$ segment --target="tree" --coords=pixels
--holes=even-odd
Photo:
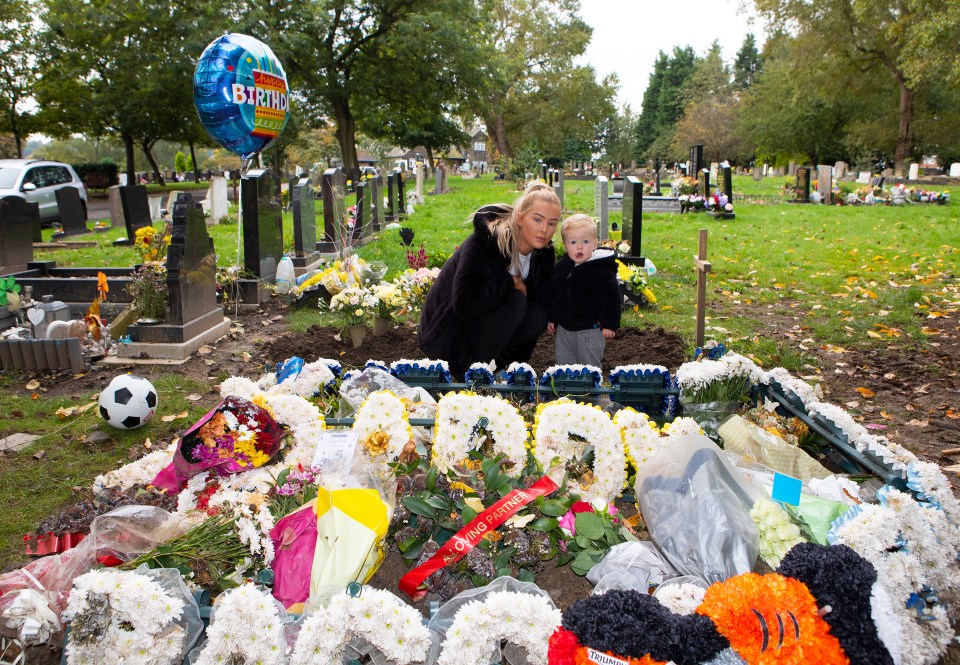
[[[734,97],[729,95],[711,95],[698,98],[689,104],[683,116],[675,127],[672,149],[675,154],[682,154],[690,145],[703,144],[705,158],[708,163],[721,161],[740,162],[747,156],[741,133],[736,132],[736,121],[739,111],[739,105]]]
[[[682,114],[686,103],[686,87],[688,79],[696,69],[697,57],[690,46],[682,48],[675,46],[671,57],[660,51],[647,89],[644,94],[643,107],[636,127],[638,159],[664,157],[662,147],[669,144],[672,139],[673,127]],[[654,143],[659,144],[656,151],[650,150]]]
[[[38,125],[35,113],[28,111],[26,106],[36,81],[39,76],[36,57],[38,45],[36,32],[28,3],[22,0],[5,0],[0,6],[0,132],[9,132],[14,138],[16,158],[23,158],[23,143],[28,135],[37,129]]]
[[[600,162],[630,163],[636,156],[634,127],[637,123],[637,116],[627,104],[615,114],[606,118],[599,126],[598,132],[599,140],[598,150],[601,154]]]
[[[760,53],[756,47],[755,38],[752,33],[748,33],[745,37],[742,45],[736,56],[733,67],[734,86],[738,89],[745,90],[755,82],[763,67],[763,62]]]
[[[914,118],[918,91],[932,84],[939,84],[938,78],[959,68],[956,49],[949,49],[950,53],[926,59],[922,56],[930,51],[930,34],[938,35],[941,51],[944,44],[956,44],[960,38],[960,4],[953,0],[792,0],[754,0],[757,8],[777,29],[795,29],[798,37],[810,43],[811,48],[831,53],[870,76],[885,75],[897,88],[897,134],[894,158],[897,171],[902,174],[908,161],[915,153]]]

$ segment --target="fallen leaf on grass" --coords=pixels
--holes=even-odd
[[[956,464],[948,467],[943,467],[944,472],[945,471],[952,471],[952,472],[960,474],[960,464]]]
[[[475,497],[464,498],[464,503],[469,507],[479,514],[485,509],[483,503],[479,498]]]
[[[951,408],[948,408],[945,414],[947,418],[954,419],[960,419],[960,412],[957,411]]]
[[[506,522],[505,526],[515,528],[522,528],[524,527],[536,518],[536,514],[531,514],[523,516],[516,515],[512,517]]]
[[[185,400],[186,399],[189,401],[194,401],[194,402],[202,400],[202,396],[198,394],[194,393],[186,396]]]
[[[892,420],[894,417],[893,415],[881,409],[880,414],[883,418],[888,420]]]
[[[211,353],[212,349],[208,346],[202,346],[197,350],[197,354],[201,356],[207,355]]]
[[[928,391],[930,384],[928,383],[914,389],[914,392],[922,394],[926,394],[930,391]]]
[[[54,414],[60,419],[64,419],[84,413],[98,404],[95,402],[90,402],[90,403],[77,407],[71,407],[67,408],[61,407]]]
[[[43,459],[45,456],[45,450],[41,450],[36,453],[33,456],[34,459],[39,460]]]
[[[184,411],[178,414],[172,414],[163,416],[161,419],[164,422],[171,422],[178,419],[188,418],[188,411]]]
[[[874,331],[870,330],[871,331],[867,331],[867,336],[876,339],[880,339],[884,338],[878,333]]]
[[[38,393],[34,393],[30,396],[32,400],[36,400],[40,398],[40,394]]]
[[[875,392],[865,387],[859,387],[854,390],[858,393],[865,399],[869,399],[873,398],[876,394]]]
[[[929,423],[924,420],[914,419],[904,423],[909,426],[920,427],[927,427]]]
[[[251,354],[247,352],[243,352],[241,355],[241,358],[243,362],[249,362],[252,358]]]
[[[31,380],[33,381],[28,382],[25,387],[26,390],[33,391],[40,387],[40,383],[36,380]]]

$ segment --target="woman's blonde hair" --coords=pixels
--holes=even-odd
[[[510,257],[511,267],[519,271],[519,257],[517,237],[519,233],[518,219],[524,214],[535,204],[541,202],[561,206],[560,200],[553,188],[545,183],[535,181],[529,185],[522,195],[517,199],[512,207],[503,206],[509,210],[509,214],[501,216],[488,223],[489,230],[496,240],[499,251],[505,256]]]

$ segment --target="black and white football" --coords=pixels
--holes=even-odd
[[[130,374],[116,376],[99,395],[99,413],[112,426],[119,429],[135,429],[149,422],[156,410],[158,402],[158,395],[153,385],[147,379]]]

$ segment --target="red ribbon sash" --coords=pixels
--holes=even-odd
[[[536,498],[550,494],[559,487],[549,476],[545,476],[528,488],[513,490],[492,506],[484,510],[442,546],[434,556],[420,566],[406,573],[399,582],[399,589],[415,602],[426,594],[427,590],[418,588],[429,576],[446,566],[457,562],[482,540],[485,535],[498,527],[525,506]]]

